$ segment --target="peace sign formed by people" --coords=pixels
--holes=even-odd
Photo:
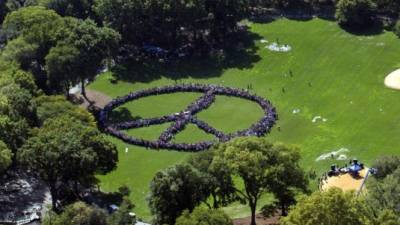
[[[201,151],[209,148],[216,141],[204,141],[196,143],[177,143],[171,142],[175,135],[184,130],[187,124],[191,123],[208,133],[214,135],[219,141],[224,142],[236,137],[243,136],[263,136],[270,131],[277,119],[276,110],[269,101],[261,97],[251,94],[246,90],[213,85],[195,84],[177,84],[179,85],[159,87],[134,92],[122,97],[113,100],[103,108],[99,115],[99,122],[103,129],[108,133],[128,143],[154,149],[166,149],[182,151]],[[263,117],[257,122],[246,129],[227,134],[220,131],[208,124],[208,123],[197,118],[196,114],[206,109],[214,103],[216,95],[221,95],[240,98],[255,102],[261,107],[264,113]],[[196,92],[203,93],[202,96],[187,106],[184,110],[172,114],[154,118],[140,119],[118,123],[110,122],[109,117],[112,110],[128,102],[152,95],[170,94],[177,92]],[[145,127],[166,123],[173,123],[163,132],[158,139],[154,141],[128,136],[123,130]]]

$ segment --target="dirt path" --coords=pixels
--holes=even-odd
[[[91,104],[98,108],[102,108],[112,100],[112,98],[100,92],[92,90],[86,90],[86,95],[88,99],[93,103]],[[87,100],[83,98],[83,96],[79,94],[78,97],[82,102],[80,105],[83,107],[88,108],[88,107],[90,104]]]
[[[268,218],[263,217],[261,214],[257,214],[259,215],[256,215],[256,224],[259,225],[274,225],[278,224],[279,220],[279,216],[276,216]],[[235,219],[233,220],[234,224],[235,225],[249,225],[251,221],[251,217],[247,217],[243,218]]]

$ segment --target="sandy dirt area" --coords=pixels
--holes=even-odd
[[[348,173],[337,176],[334,176],[330,177],[325,181],[324,182],[322,186],[322,190],[326,190],[332,187],[337,187],[345,191],[352,191],[350,190],[358,191],[360,187],[367,172],[368,168],[364,169],[365,170],[360,171],[360,176],[356,178],[353,177]]]
[[[279,216],[275,216],[268,218],[263,217],[261,214],[257,214],[256,217],[256,224],[259,225],[277,225],[279,221]],[[251,221],[251,217],[245,217],[247,218],[243,218],[235,219],[234,220],[233,219],[234,225],[249,225]]]

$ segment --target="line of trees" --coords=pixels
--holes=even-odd
[[[154,216],[154,224],[166,224],[173,225],[178,217],[186,210],[188,211],[183,214],[184,219],[179,220],[177,224],[181,223],[200,204],[204,204],[210,209],[217,209],[234,201],[238,201],[249,206],[251,213],[251,225],[255,225],[256,209],[260,198],[267,193],[274,194],[276,201],[274,206],[282,210],[282,214],[286,215],[289,206],[295,203],[295,194],[307,191],[308,181],[306,174],[299,166],[300,154],[297,148],[281,144],[273,144],[261,138],[247,137],[235,139],[227,143],[219,144],[210,151],[195,155],[186,163],[177,165],[157,173],[150,184],[150,194],[148,198],[150,209]],[[242,185],[238,186],[233,180],[238,179]]]

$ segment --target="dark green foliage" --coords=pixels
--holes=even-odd
[[[400,1],[396,0],[377,0],[373,1],[377,4],[377,9],[382,13],[388,14],[395,17],[399,15],[400,9]]]
[[[227,167],[213,168],[211,166],[215,153],[214,151],[211,150],[198,153],[189,159],[188,163],[201,172],[206,180],[207,184],[206,186],[209,188],[210,195],[213,201],[213,205],[209,207],[217,208],[227,205],[237,199],[236,191],[233,180],[230,173],[231,172]],[[204,202],[207,204],[209,202]]]
[[[82,84],[82,94],[85,95],[84,86],[84,80],[93,80],[94,78],[102,67],[105,59],[111,56],[114,51],[118,48],[118,44],[120,37],[114,30],[107,28],[101,28],[96,25],[94,21],[88,19],[81,22],[76,26],[71,29],[70,35],[57,45],[55,50],[53,50],[46,60],[50,65],[48,73],[52,75],[60,73],[64,76],[60,77],[57,77],[59,81],[65,81],[64,86],[70,87],[68,84],[76,84],[79,80]]]
[[[38,0],[2,0],[6,2],[6,5],[9,11],[15,11],[19,9],[24,7],[33,6],[37,5]]]
[[[108,221],[108,225],[130,225],[135,224],[136,221],[134,220],[137,220],[128,213],[131,213],[134,207],[134,206],[127,197],[124,197],[123,201],[119,207],[119,209],[111,215],[110,216],[107,221]]]
[[[161,46],[167,48],[173,48],[180,47],[190,42],[194,44],[204,44],[212,46],[215,42],[219,42],[223,41],[223,37],[232,32],[236,29],[237,22],[243,18],[247,9],[247,0],[214,1],[204,0],[186,0],[182,1],[168,0],[123,0],[119,1],[109,0],[95,0],[95,10],[105,23],[121,33],[125,43],[132,44],[140,48],[145,44],[151,44]]]
[[[315,192],[310,196],[301,198],[296,206],[291,210],[287,217],[282,218],[281,223],[283,225],[302,225],[306,224],[311,225],[320,225],[324,224],[335,225],[342,225],[346,224],[357,225],[375,224],[372,212],[368,210],[368,208],[365,202],[358,198],[351,192],[345,193],[338,189],[333,188],[325,192]]]
[[[43,95],[36,99],[37,107],[37,114],[39,125],[41,125],[48,119],[50,119],[63,116],[64,115],[74,118],[85,124],[89,126],[95,127],[96,125],[95,120],[92,114],[91,114],[86,110],[82,108],[78,107],[74,105],[68,101],[62,96],[47,96]]]
[[[0,24],[2,23],[5,17],[8,12],[8,8],[6,7],[6,3],[5,1],[1,1],[0,4]]]
[[[375,3],[371,0],[339,0],[336,7],[336,18],[339,24],[350,27],[357,28],[371,27],[373,22],[373,18],[375,11],[376,7]]]
[[[399,199],[400,191],[400,169],[398,169],[392,173],[393,174],[388,175],[382,180],[371,179],[367,187],[368,187],[368,199],[372,208],[376,210],[382,210],[386,209],[393,210],[400,217],[400,197]]]
[[[44,7],[34,6],[36,7],[27,7],[11,13],[7,16],[4,22],[4,27],[6,31],[11,30],[8,36],[9,40],[2,55],[4,60],[11,62],[16,61],[22,69],[33,72],[37,85],[47,93],[63,93],[67,95],[68,91],[71,86],[88,79],[92,79],[97,74],[104,64],[104,60],[112,55],[112,51],[118,49],[119,35],[111,29],[98,27],[92,20],[81,21],[75,18],[67,17],[65,19],[52,10],[45,9]]]
[[[12,161],[12,155],[13,155],[11,151],[4,142],[0,140],[0,175],[11,165]]]
[[[110,171],[115,168],[118,161],[116,147],[112,144],[95,128],[83,125],[79,120],[65,116],[63,117],[58,117],[46,120],[40,129],[35,130],[34,136],[27,140],[19,152],[19,160],[33,170],[37,172],[48,185],[53,199],[53,208],[57,209],[56,203],[58,199],[58,190],[61,184],[63,188],[70,188],[71,191],[78,192],[77,188],[77,184],[88,186],[92,185],[96,180],[94,175],[98,173],[103,174]]]
[[[180,164],[157,173],[151,182],[150,187],[150,195],[148,199],[150,209],[154,217],[154,221],[156,225],[166,224],[173,225],[177,217],[186,209],[191,211],[198,205],[208,197],[208,190],[203,190],[206,184],[202,174],[189,165],[184,164]]]
[[[276,198],[278,204],[282,210],[282,214],[285,214],[288,206],[294,203],[294,190],[305,191],[308,181],[303,170],[299,166],[300,155],[297,148],[292,147],[281,144],[273,144],[261,138],[249,137],[235,139],[229,142],[218,145],[215,150],[216,154],[213,161],[213,165],[215,169],[227,166],[231,172],[232,176],[238,177],[242,181],[244,186],[243,190],[237,190],[238,196],[249,205],[251,212],[251,225],[255,225],[255,214],[258,201],[262,195],[268,192],[272,193]]]
[[[92,206],[89,206],[82,202],[78,202],[65,208],[64,213],[58,214],[51,212],[43,218],[43,225],[108,225],[106,220],[107,216],[106,212],[100,209],[96,208]]]
[[[377,173],[373,176],[378,179],[382,179],[391,174],[399,168],[400,168],[400,156],[396,156],[392,155],[394,156],[384,156],[379,158],[373,163],[372,167],[376,169],[377,169]]]
[[[39,4],[55,11],[59,14],[63,16],[69,16],[84,19],[88,18],[93,16],[92,5],[93,7],[93,0],[42,0]]]
[[[184,211],[182,215],[178,218],[175,224],[176,225],[232,225],[233,223],[232,221],[223,211],[214,209],[205,209],[199,207],[195,209],[194,209],[192,213],[191,213],[187,210]]]
[[[397,21],[394,27],[394,29],[393,29],[395,34],[400,38],[400,21]]]

